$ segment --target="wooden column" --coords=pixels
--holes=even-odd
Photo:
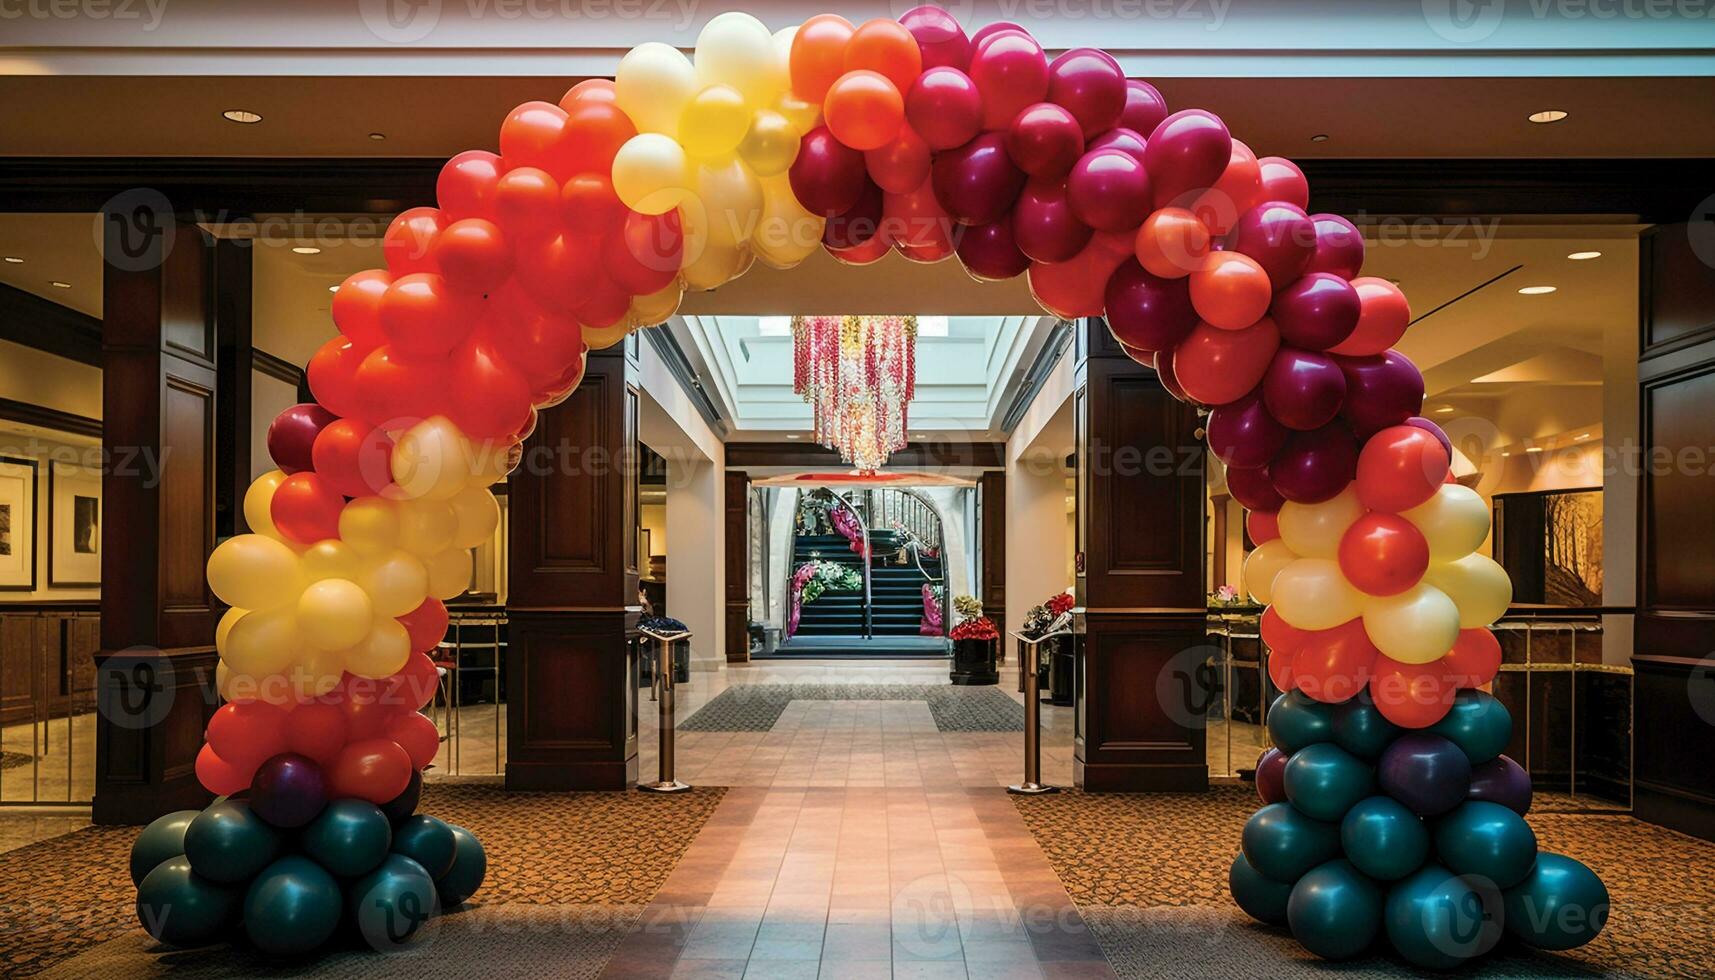
[[[978,596],[985,614],[1004,632],[1006,616],[1006,473],[1002,470],[983,472],[978,483],[978,519],[980,527],[980,590]],[[1003,652],[1015,645],[1011,639],[1002,637],[1001,648]]]
[[[727,469],[725,473],[725,577],[724,628],[726,644],[725,656],[728,663],[744,663],[749,661],[750,643],[749,630],[751,591],[750,559],[751,555],[750,511],[751,493],[748,472]]]
[[[1079,386],[1074,396],[1077,435],[1078,551],[1081,557],[1076,587],[1081,616],[1080,719],[1075,730],[1075,775],[1079,785],[1094,791],[1199,790],[1207,787],[1205,736],[1196,667],[1204,640],[1203,509],[1203,460],[1195,410],[1171,398],[1153,372],[1124,355],[1098,318],[1079,327]]]
[[[243,516],[243,501],[252,479],[252,392],[254,347],[252,333],[252,243],[248,240],[225,239],[214,242],[212,261],[213,310],[217,344],[217,396],[221,409],[217,421],[217,459],[220,465],[216,496],[216,528],[219,539],[250,531]]]
[[[115,218],[107,228],[102,330],[105,468],[101,522],[101,637],[97,676],[99,702],[93,819],[99,823],[142,823],[170,810],[203,805],[210,798],[195,778],[194,765],[206,721],[213,709],[214,630],[222,610],[206,585],[203,565],[216,542],[217,432],[221,413],[233,411],[217,401],[218,346],[214,272],[217,249],[194,224],[139,225]]]
[[[524,460],[509,480],[510,506],[507,677],[508,720],[506,786],[521,790],[620,790],[635,782],[637,771],[637,661],[633,645],[639,616],[637,539],[638,513],[636,450],[638,415],[636,336],[623,344],[590,354],[584,381],[566,402],[542,413],[536,430],[526,444]]]

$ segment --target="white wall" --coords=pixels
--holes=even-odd
[[[666,523],[667,537],[672,543],[667,562],[667,614],[683,622],[693,635],[691,641],[692,658],[704,669],[716,669],[725,662],[724,647],[725,546],[724,529],[724,463],[680,457],[668,459]]]

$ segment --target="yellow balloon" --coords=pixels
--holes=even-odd
[[[282,537],[273,523],[271,516],[271,502],[277,488],[287,478],[283,471],[276,469],[260,476],[248,487],[243,503],[243,512],[246,523],[252,532],[276,539]]]
[[[622,59],[615,74],[615,99],[617,106],[629,116],[640,133],[672,133],[676,131],[681,112],[697,88],[696,74],[691,63],[678,49],[660,42],[648,42],[630,50]]]
[[[822,124],[822,103],[805,101],[788,94],[776,101],[774,108],[786,118],[800,137]]]
[[[400,496],[407,499],[423,497],[439,500],[448,499],[468,485],[473,470],[468,441],[453,423],[443,416],[434,416],[408,429],[398,440],[391,455],[391,471]]]
[[[451,502],[467,491],[468,487],[463,489],[447,500],[420,500],[402,501],[399,506],[400,526],[400,547],[418,556],[426,557],[450,547],[458,530],[458,517]]]
[[[1272,602],[1273,584],[1280,571],[1299,558],[1280,539],[1276,538],[1263,543],[1251,552],[1244,561],[1242,576],[1246,591],[1259,602],[1265,604]]]
[[[754,104],[765,104],[780,93],[782,79],[772,35],[764,24],[752,15],[738,11],[727,11],[711,19],[699,34],[695,45],[694,74],[702,85],[725,83],[733,86]]]
[[[684,111],[678,130],[678,141],[690,156],[706,159],[718,159],[731,154],[745,137],[750,121],[750,111],[742,94],[734,87],[724,84],[715,84],[704,89],[693,98]]]
[[[428,573],[423,562],[405,551],[398,550],[370,561],[359,575],[358,584],[368,593],[377,617],[397,617],[415,610],[428,595],[429,584]]]
[[[298,556],[281,541],[253,533],[235,536],[220,544],[208,558],[207,577],[211,590],[226,604],[251,610],[275,609],[295,600],[300,589]]]
[[[620,342],[632,331],[629,325],[624,320],[606,327],[593,327],[585,324],[582,329],[583,342],[591,349],[604,349]]]
[[[319,542],[307,549],[301,557],[301,567],[303,580],[311,583],[325,579],[343,579],[355,581],[360,569],[362,560],[359,554],[343,540],[328,539]]]
[[[305,589],[297,604],[297,616],[300,633],[313,645],[322,649],[339,650],[352,646],[368,634],[375,617],[373,604],[365,590],[352,581],[341,578],[328,578],[313,583]]]
[[[254,700],[283,706],[295,704],[297,699],[294,689],[287,674],[294,668],[288,667],[286,674],[274,674],[258,677],[231,669],[224,661],[216,665],[216,686],[222,698],[227,701],[241,701]]]
[[[304,650],[297,663],[293,664],[288,673],[292,699],[301,701],[324,696],[331,692],[340,682],[344,667],[344,651],[316,649],[312,647]]]
[[[226,649],[220,655],[232,671],[260,678],[284,672],[299,655],[303,646],[303,639],[298,628],[296,613],[293,607],[250,611],[235,622],[227,635]]]
[[[494,495],[486,489],[470,488],[453,498],[450,503],[456,518],[457,530],[451,541],[451,547],[465,549],[473,548],[491,539],[499,524],[500,510]]]
[[[821,249],[821,242],[825,219],[804,209],[793,194],[787,177],[783,175],[763,179],[764,202],[759,222],[751,240],[751,247],[758,259],[775,268],[791,268]]]
[[[800,25],[794,25],[777,30],[773,34],[771,40],[773,50],[767,86],[770,92],[767,98],[759,100],[756,104],[771,104],[776,102],[783,96],[790,94],[790,56],[792,47]]]
[[[427,562],[429,594],[441,600],[448,600],[463,594],[470,588],[473,564],[471,552],[467,549],[450,548],[429,558]]]
[[[390,552],[398,547],[399,523],[396,502],[377,496],[366,496],[350,500],[342,510],[339,521],[340,539],[362,557],[373,557]]]
[[[1332,559],[1337,558],[1340,541],[1346,531],[1366,510],[1359,500],[1354,485],[1349,487],[1330,500],[1315,504],[1304,504],[1288,501],[1278,511],[1278,522],[1281,539],[1298,555],[1309,558]]]
[[[1433,662],[1451,650],[1459,634],[1459,611],[1449,597],[1438,589],[1421,582],[1408,590],[1391,596],[1371,598],[1363,614],[1364,629],[1371,642],[1385,655],[1401,663],[1420,664]]]
[[[785,174],[796,159],[801,143],[801,135],[784,115],[772,109],[759,109],[751,116],[748,127],[737,147],[738,156],[761,178]]]
[[[661,290],[651,294],[633,297],[627,319],[628,324],[634,327],[645,327],[658,325],[667,321],[677,312],[683,297],[684,285],[676,279]]]
[[[472,487],[488,487],[505,480],[512,468],[511,455],[515,444],[489,441],[472,443],[473,473],[468,485]]]
[[[1423,581],[1445,592],[1458,607],[1460,627],[1467,629],[1487,627],[1503,616],[1512,600],[1512,585],[1504,569],[1488,556],[1472,554],[1452,562],[1430,564]]]
[[[627,207],[645,214],[662,214],[680,205],[690,194],[692,169],[684,148],[671,137],[655,132],[645,132],[633,137],[621,146],[613,161],[611,178],[616,194]]]
[[[1431,562],[1450,562],[1475,552],[1487,537],[1490,529],[1490,510],[1480,494],[1473,489],[1457,484],[1443,484],[1430,500],[1401,514],[1422,532],[1429,546]]]
[[[1336,561],[1316,558],[1302,558],[1289,564],[1274,577],[1271,590],[1272,603],[1280,615],[1289,625],[1308,630],[1330,629],[1350,621],[1362,614],[1367,597],[1346,581]]]
[[[763,187],[759,179],[742,160],[735,160],[719,165],[702,164],[696,168],[695,199],[704,211],[704,220],[700,226],[709,244],[734,245],[748,242],[758,226],[764,203]],[[694,210],[697,205],[687,202],[685,210]],[[686,253],[690,255],[691,243],[687,240]]]
[[[411,654],[409,636],[404,626],[394,619],[378,619],[360,640],[343,651],[343,668],[361,677],[380,679],[394,674],[404,667]]]
[[[687,264],[681,273],[687,289],[700,291],[714,289],[741,276],[755,259],[747,247],[732,245],[711,245],[703,249],[696,262]]]
[[[217,624],[215,635],[215,644],[218,652],[223,655],[226,651],[230,632],[234,624],[245,615],[248,611],[241,608],[234,607],[227,610]]]

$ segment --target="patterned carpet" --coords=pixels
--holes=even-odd
[[[1257,925],[1236,909],[1227,893],[1226,874],[1246,818],[1260,805],[1249,786],[1216,786],[1205,794],[1065,794],[1011,798],[1122,977],[1258,977],[1326,976],[1333,972],[1372,976],[1421,976],[1399,961],[1380,956],[1336,965],[1326,964],[1300,948],[1284,931]],[[1602,976],[1625,977],[1710,976],[1715,958],[1715,845],[1623,817],[1532,813],[1529,819],[1543,849],[1569,854],[1588,864],[1607,883],[1614,905],[1605,933],[1586,947],[1563,954],[1546,954],[1508,945],[1461,976]]]
[[[676,726],[680,731],[770,731],[790,702],[797,700],[926,701],[938,729],[945,732],[1006,732],[1023,730],[1023,706],[1004,693],[990,687],[968,687],[892,684],[753,684],[729,688]]]
[[[666,878],[725,792],[712,787],[672,796],[631,793],[543,794],[509,793],[494,784],[429,784],[421,810],[471,829],[486,845],[490,870],[483,888],[465,910],[438,920],[443,936],[496,932],[509,937],[508,963],[541,964],[547,976],[563,976],[570,956],[598,970]],[[126,861],[137,828],[92,827],[0,855],[0,976],[29,976],[64,962],[63,976],[228,976],[236,972],[255,973],[266,965],[229,949],[160,954],[137,925]],[[484,943],[425,943],[434,952],[432,969],[414,965],[409,972],[427,976],[492,976],[496,965],[480,956]],[[377,961],[371,954],[354,952],[319,960],[312,975],[375,975]]]

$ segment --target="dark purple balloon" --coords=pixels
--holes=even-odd
[[[1213,185],[1225,170],[1231,158],[1232,140],[1225,124],[1215,114],[1199,109],[1187,109],[1169,115],[1148,135],[1144,161],[1151,177],[1156,207],[1188,204],[1191,196]]]
[[[1012,217],[1016,242],[1021,251],[1033,260],[1046,263],[1065,261],[1080,253],[1093,237],[1093,229],[1079,221],[1073,214],[1067,200],[1064,185],[1058,182],[1029,181],[1020,194],[1014,208]]]
[[[852,208],[858,201],[869,181],[864,154],[840,143],[825,125],[810,131],[801,141],[799,153],[788,171],[789,183],[794,195],[807,211],[829,217],[835,216]]]
[[[407,787],[396,797],[380,806],[381,811],[391,822],[396,824],[415,813],[420,801],[423,784],[421,771],[413,768]]]
[[[940,7],[926,3],[909,11],[899,17],[899,22],[916,40],[921,53],[923,69],[948,66],[963,70],[968,67],[974,45],[954,16]]]
[[[1345,279],[1329,273],[1311,273],[1300,277],[1276,294],[1270,310],[1284,343],[1310,350],[1327,350],[1347,339],[1356,328],[1361,310],[1361,303],[1356,289]]]
[[[1246,255],[1257,261],[1268,275],[1273,289],[1279,292],[1300,277],[1314,252],[1316,243],[1313,224],[1302,208],[1288,202],[1268,200],[1240,216],[1225,239],[1226,248]]]
[[[955,249],[968,274],[980,281],[998,281],[1014,277],[1028,270],[1031,261],[1017,247],[1010,218],[1004,217],[997,221],[965,228]]]
[[[1350,430],[1342,423],[1337,421],[1314,430],[1293,433],[1267,469],[1275,491],[1284,499],[1300,503],[1318,503],[1334,498],[1355,478],[1359,447]]]
[[[828,219],[825,225],[822,242],[830,247],[838,249],[850,248],[866,243],[879,232],[883,214],[884,196],[880,187],[866,177],[865,184],[856,201],[850,208]]]
[[[257,815],[273,826],[289,829],[305,826],[315,819],[327,804],[327,782],[321,767],[309,757],[292,753],[283,753],[269,758],[258,767],[253,777],[250,792],[250,805]]]
[[[1317,429],[1336,418],[1345,397],[1346,383],[1344,374],[1331,355],[1282,346],[1277,352],[1265,374],[1261,385],[1263,401],[1274,418],[1286,428],[1303,431]]]
[[[1383,429],[1403,423],[1421,410],[1425,391],[1424,380],[1419,370],[1405,355],[1391,349],[1380,355],[1336,357],[1347,380],[1346,398],[1341,413],[1361,441]]]
[[[1497,803],[1515,811],[1522,816],[1529,812],[1533,795],[1532,780],[1526,771],[1508,756],[1503,755],[1472,768],[1468,798]]]
[[[270,425],[266,435],[267,450],[275,463],[286,474],[313,469],[312,452],[313,443],[321,430],[339,418],[317,404],[305,403],[292,406],[281,412]]]
[[[1115,58],[1103,51],[1087,47],[1068,50],[1050,63],[1047,101],[1067,108],[1079,121],[1086,136],[1091,136],[1109,129],[1119,121],[1127,101],[1126,78]]]
[[[1126,85],[1126,101],[1118,125],[1145,135],[1152,132],[1169,115],[1165,100],[1157,88],[1149,83],[1138,79],[1128,79]]]
[[[1272,512],[1276,512],[1286,501],[1275,489],[1267,467],[1255,469],[1229,469],[1225,472],[1228,491],[1245,509]]]
[[[1191,302],[1188,278],[1167,279],[1153,275],[1142,268],[1135,258],[1128,258],[1110,277],[1105,290],[1105,314],[1110,331],[1121,342],[1137,350],[1160,351],[1173,349],[1195,327],[1199,318]]]
[[[1419,732],[1410,732],[1399,737],[1385,749],[1377,765],[1377,783],[1384,792],[1420,816],[1427,817],[1446,813],[1467,798],[1473,774],[1468,757],[1456,744],[1442,736]]]
[[[1062,180],[1085,151],[1085,137],[1078,121],[1066,108],[1045,102],[1031,105],[1022,110],[1007,130],[1006,143],[1009,155],[1017,166],[1032,177],[1053,180]]]
[[[1255,779],[1258,796],[1265,805],[1287,801],[1284,786],[1284,769],[1289,757],[1277,747],[1270,747],[1259,757],[1255,770]]]
[[[1447,453],[1449,460],[1453,459],[1453,447],[1450,439],[1442,428],[1431,420],[1420,416],[1414,416],[1407,419],[1404,424],[1424,429],[1437,439]]]
[[[1138,228],[1151,211],[1151,193],[1148,173],[1138,160],[1121,149],[1105,148],[1085,153],[1072,168],[1066,182],[1068,202],[1079,221],[1100,231],[1125,231]]]
[[[936,199],[954,220],[966,225],[985,224],[997,220],[1008,212],[1025,184],[1026,176],[1012,161],[1006,149],[1004,132],[990,132],[979,135],[961,147],[936,154],[931,176]]]
[[[1151,363],[1156,372],[1158,378],[1167,392],[1178,401],[1189,404],[1193,401],[1177,380],[1173,367],[1173,349],[1164,349],[1154,353]]]
[[[1104,149],[1117,149],[1126,152],[1142,163],[1146,146],[1146,139],[1139,132],[1124,126],[1116,126],[1088,140],[1085,150],[1086,153]]]
[[[1310,216],[1315,230],[1316,248],[1305,272],[1327,272],[1349,280],[1359,275],[1365,255],[1365,244],[1361,234],[1355,225],[1343,216],[1327,213],[1321,213]]]
[[[1207,440],[1211,451],[1229,468],[1254,469],[1267,465],[1285,444],[1290,433],[1268,411],[1259,395],[1255,392],[1213,409],[1207,423]]]

